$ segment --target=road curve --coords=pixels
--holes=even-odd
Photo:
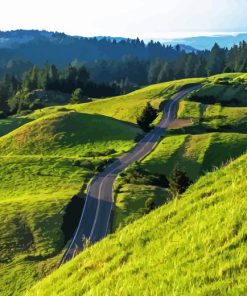
[[[121,172],[128,166],[134,162],[141,160],[145,156],[152,151],[152,150],[158,143],[161,137],[163,130],[176,118],[177,102],[189,93],[201,87],[198,85],[182,91],[173,96],[164,106],[163,115],[161,120],[152,131],[147,134],[131,151],[121,156],[113,163],[107,167],[104,171],[93,178],[89,186],[85,203],[78,227],[68,248],[63,257],[61,264],[66,262],[73,258],[76,254],[82,250],[86,240],[93,244],[106,236],[109,228],[110,218],[114,200],[113,199],[113,185],[117,175]]]

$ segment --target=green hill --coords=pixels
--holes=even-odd
[[[191,181],[195,181],[201,176],[207,172],[219,167],[247,151],[247,134],[229,133],[221,133],[210,133],[194,135],[187,134],[177,135],[167,135],[149,155],[140,163],[142,168],[153,174],[165,174],[168,178],[175,168],[184,171]],[[171,195],[167,189],[156,186],[152,186],[145,184],[131,184],[127,183],[120,176],[116,186],[117,190],[115,197],[116,205],[114,215],[114,223],[113,228],[122,227],[142,216],[145,212],[145,202],[148,198],[152,198],[156,207],[169,201]]]
[[[177,115],[179,120],[176,124],[165,132],[164,137],[151,154],[150,154],[140,163],[143,168],[152,174],[165,174],[168,178],[172,171],[176,168],[182,169],[193,182],[206,172],[214,169],[239,156],[247,150],[247,108],[238,106],[226,107],[221,104],[221,99],[231,101],[238,93],[242,101],[241,106],[246,98],[246,93],[245,89],[247,84],[246,75],[234,73],[236,74],[225,74],[209,77],[202,88],[196,91],[180,102]],[[152,199],[156,207],[168,201],[170,197],[169,190],[155,186],[150,186],[144,182],[136,184],[131,184],[127,182],[120,175],[116,184],[115,197],[116,205],[114,215],[114,220],[113,229],[121,228],[131,222],[144,215],[146,210],[145,203],[148,197]],[[206,104],[203,99],[208,100],[208,90],[216,103]],[[200,103],[192,100],[198,96],[202,97]]]
[[[198,84],[206,81],[206,78],[194,78],[192,79],[186,79],[162,83],[149,86],[122,96],[104,99],[96,99],[92,102],[88,103],[72,105],[66,105],[66,109],[71,109],[75,111],[80,112],[92,114],[98,114],[114,118],[122,121],[126,121],[132,123],[136,123],[136,119],[137,115],[138,115],[149,101],[155,108],[160,109],[163,101],[169,98],[174,94],[185,87],[194,84]],[[36,111],[28,117],[31,118],[38,118],[41,116],[56,112],[62,107],[49,107],[41,110]]]
[[[247,289],[246,278],[247,245],[246,240],[247,231],[246,214],[247,206],[246,202],[247,188],[246,178],[247,170],[247,155],[244,155],[226,167],[204,176],[194,185],[178,200],[173,201],[86,250],[75,259],[63,266],[32,289],[27,295],[110,295],[192,295],[244,295]]]
[[[78,156],[82,157],[89,152],[105,153],[110,150],[114,149],[118,152],[122,152],[131,148],[134,144],[134,140],[139,130],[135,127],[111,118],[100,115],[94,115],[86,114],[70,111],[66,112],[58,112],[48,115],[42,117],[26,124],[6,135],[0,138],[0,155],[6,155],[10,154],[19,155],[27,154],[28,155],[36,154],[43,155],[47,154],[51,155],[68,156]]]
[[[73,195],[78,194],[93,174],[89,167],[83,167],[75,166],[75,160],[71,159],[37,156],[2,156],[0,159],[0,177],[1,181],[0,192],[0,218],[2,223],[0,225],[0,295],[19,295],[25,292],[25,287],[32,285],[34,281],[41,277],[56,266],[61,257],[61,252],[64,246],[63,238],[63,234],[61,230],[63,211]]]
[[[208,133],[204,134],[194,135],[183,134],[185,135],[169,136],[164,138],[153,152],[144,159],[143,166],[153,172],[160,173],[162,170],[168,177],[175,167],[184,170],[191,180],[195,180],[205,172],[210,171],[215,167],[218,167],[225,163],[233,158],[235,158],[243,153],[247,150],[247,134],[227,133]]]
[[[191,79],[168,82],[147,87],[127,95],[113,98],[95,100],[90,103],[43,108],[28,115],[0,120],[0,218],[2,222],[0,228],[0,294],[5,296],[10,295],[22,295],[36,282],[54,270],[57,266],[65,249],[61,227],[64,210],[74,195],[83,196],[89,181],[106,162],[128,150],[135,145],[135,138],[140,131],[134,124],[137,115],[148,102],[159,109],[159,119],[161,115],[162,103],[176,92],[191,84],[203,82],[210,85],[217,77],[206,79]],[[187,127],[171,129],[150,156],[143,161],[142,165],[151,172],[159,172],[169,174],[178,159],[192,179],[197,179],[204,171],[211,170],[213,166],[220,165],[231,157],[236,157],[244,151],[246,146],[245,124],[247,120],[245,107],[228,107],[216,105],[206,105],[202,103],[186,100],[181,103],[178,113],[181,118],[193,118],[194,124]],[[168,190],[157,186],[125,184],[117,196],[116,203],[119,223],[124,219],[128,220],[126,224],[143,215],[142,207],[148,197],[154,197],[158,206],[171,198]],[[101,271],[101,265],[108,261],[110,270],[114,270],[114,264],[122,266],[131,255],[123,253],[121,248],[125,246],[116,242],[116,248],[120,248],[118,257],[113,249],[113,257],[99,253],[93,263],[85,266],[85,272],[97,270]],[[143,238],[133,247],[138,249],[139,255],[144,246],[151,241],[153,228],[146,228],[148,233],[142,233]],[[230,80],[237,79],[241,74],[228,75]],[[144,219],[146,227],[148,218],[156,219],[153,213]],[[48,285],[42,292],[49,291],[47,295],[53,295]],[[158,275],[154,275],[152,281],[158,282]],[[95,247],[86,251],[92,255]],[[126,247],[130,242],[130,238],[126,237]],[[104,249],[106,240],[99,244]],[[93,295],[100,292],[96,286]],[[167,204],[168,210],[175,203]],[[137,235],[142,228],[138,225]],[[161,215],[162,211],[158,210],[156,215]],[[134,265],[133,270],[137,269],[139,265]],[[108,275],[109,270],[102,270]],[[165,242],[159,241],[157,246]],[[58,293],[54,288],[54,296]],[[147,278],[152,277],[147,272]],[[144,273],[140,278],[146,278]],[[222,150],[228,152],[223,155]],[[197,115],[193,116],[194,109]],[[203,105],[202,111],[199,105]]]

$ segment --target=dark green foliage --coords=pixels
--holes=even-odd
[[[150,129],[150,125],[154,120],[157,116],[157,110],[152,107],[150,103],[147,103],[146,107],[144,109],[141,114],[137,119],[137,123],[141,129],[145,132],[148,132]]]
[[[77,88],[72,94],[71,98],[71,102],[72,104],[81,103],[83,100],[84,95],[82,90],[81,88]]]
[[[64,244],[66,244],[72,237],[78,225],[81,215],[84,204],[84,200],[81,196],[75,195],[68,204],[65,210],[65,212],[63,216],[63,222],[61,228],[62,231],[64,236]]]
[[[121,172],[121,176],[125,183],[129,184],[144,185],[148,185],[157,186],[165,188],[169,187],[169,183],[165,175],[159,174],[153,174],[148,171],[144,169],[138,164],[135,165],[135,166],[128,169],[122,173]]]
[[[173,196],[177,196],[185,192],[186,190],[192,183],[188,177],[187,177],[186,173],[180,170],[176,169],[172,172],[170,179],[169,177],[169,187],[173,195]]]
[[[62,104],[67,103],[64,100],[67,94],[73,93],[71,103],[80,103],[85,101],[89,101],[88,97],[100,97],[113,96],[119,94],[119,88],[114,83],[110,84],[104,84],[106,83],[98,84],[88,80],[90,76],[84,65],[78,68],[70,66],[61,72],[58,71],[55,65],[50,65],[46,63],[45,66],[41,68],[34,66],[24,74],[22,80],[17,80],[16,77],[9,77],[9,75],[5,74],[0,82],[0,110],[6,115],[18,113],[24,110],[32,110],[39,109],[45,106],[46,104],[29,95],[34,91],[41,90],[50,91],[54,91],[60,94],[64,93],[66,94],[60,96]],[[56,101],[57,102],[46,102],[47,105],[58,104],[60,103]]]
[[[220,48],[218,44],[216,42],[209,54],[207,62],[207,73],[209,76],[217,74],[223,72],[224,66],[225,68],[226,58],[226,49],[224,49]]]
[[[38,89],[57,91],[70,94],[79,88],[83,90],[83,96],[99,98],[113,96],[126,93],[148,84],[170,81],[176,79],[198,77],[203,77],[210,75],[226,72],[247,72],[247,43],[244,41],[230,49],[220,48],[216,43],[213,47],[211,51],[203,51],[192,53],[186,53],[181,49],[163,46],[158,42],[151,42],[147,45],[138,39],[118,42],[103,39],[101,40],[91,40],[90,44],[100,48],[104,51],[107,47],[107,55],[103,55],[105,60],[88,58],[84,59],[85,63],[82,63],[80,59],[73,57],[74,61],[68,60],[67,63],[71,62],[68,67],[58,69],[54,64],[50,65],[47,63],[42,67],[19,61],[15,63],[12,58],[6,64],[4,69],[8,75],[3,75],[3,70],[0,69],[0,75],[3,77],[0,83],[0,110],[7,114],[28,109],[31,102],[25,102],[24,98],[17,97],[12,100],[11,98],[16,96],[17,92],[29,92]],[[133,55],[123,55],[124,50],[129,50]],[[59,65],[55,56],[49,60]],[[23,69],[24,76],[20,79],[20,69]],[[84,46],[89,46],[89,41],[83,40]],[[228,82],[219,80],[219,84],[225,84]],[[47,49],[46,55],[50,55],[50,49]],[[29,70],[24,72],[29,64]],[[8,71],[8,64],[12,71]],[[148,126],[144,125],[144,129],[148,129]],[[17,76],[12,76],[13,72]],[[30,48],[33,46],[29,44]]]
[[[155,203],[153,198],[148,198],[145,202],[145,210],[146,214],[150,213],[151,211],[155,209]]]

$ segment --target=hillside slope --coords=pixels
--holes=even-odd
[[[4,136],[0,138],[0,155],[13,154],[17,155],[30,154],[69,156],[84,156],[88,152],[96,152],[99,154],[114,149],[118,152],[122,152],[131,148],[134,144],[134,140],[139,130],[138,128],[102,115],[94,115],[86,114],[70,111],[66,112],[57,112],[43,116],[24,125]]]
[[[136,118],[138,114],[140,114],[148,102],[158,109],[161,116],[162,107],[161,103],[170,98],[174,94],[183,88],[192,84],[197,84],[205,82],[207,80],[204,78],[193,78],[191,79],[186,79],[168,82],[157,84],[142,88],[138,90],[125,95],[103,99],[96,99],[92,102],[80,104],[72,105],[66,105],[66,109],[70,109],[79,112],[91,114],[96,114],[114,118],[119,120],[128,122],[136,124]],[[36,111],[27,118],[36,119],[41,117],[41,116],[56,112],[62,107],[48,107],[41,110]]]
[[[247,188],[246,176],[247,172],[247,153],[228,166],[203,177],[184,194],[181,199],[175,200],[169,204],[157,210],[86,250],[73,260],[62,267],[29,291],[28,295],[129,295],[189,295],[244,295],[247,290],[246,278],[247,246],[246,242],[247,230],[246,202]]]
[[[57,265],[64,251],[63,234],[61,230],[62,219],[66,207],[74,195],[84,196],[85,190],[90,179],[105,162],[121,154],[135,145],[134,139],[140,131],[134,124],[136,116],[148,102],[158,108],[161,116],[162,102],[170,97],[175,92],[188,85],[205,81],[205,79],[188,79],[154,85],[123,96],[113,98],[96,100],[86,104],[70,105],[44,108],[26,116],[0,120],[0,200],[0,218],[2,222],[0,228],[0,295],[21,295],[41,278],[50,273]],[[155,172],[160,169],[162,174],[165,165],[164,173],[168,173],[178,158],[183,163],[197,169],[192,172],[196,179],[203,171],[228,160],[228,156],[235,157],[244,151],[246,137],[244,127],[247,117],[243,107],[231,107],[222,107],[224,111],[224,118],[219,113],[214,117],[214,111],[220,107],[212,105],[207,108],[207,119],[207,123],[210,127],[216,121],[214,133],[205,132],[200,136],[201,131],[197,124],[200,120],[200,112],[198,119],[194,119],[194,125],[169,132],[169,138],[165,138],[153,153],[147,164],[148,169]],[[117,207],[121,202],[123,215],[129,215],[129,210],[139,211],[139,217],[144,214],[139,210],[144,204],[148,197],[157,197],[157,203],[164,203],[170,195],[167,189],[158,187],[127,184],[116,202]],[[206,157],[208,164],[200,158],[195,158],[192,153],[203,152],[200,148],[206,146],[210,141],[210,152]],[[167,161],[167,154],[173,151],[179,137],[186,137],[186,141],[179,146],[177,158],[171,153],[171,161]],[[222,119],[232,126],[236,126],[235,130],[221,134],[217,130],[222,123]],[[228,144],[230,154],[222,155],[221,150],[227,150]],[[241,124],[242,131],[238,129],[238,122]],[[187,117],[192,117],[190,108]],[[240,75],[229,75],[234,79]],[[200,104],[191,101],[185,103]]]

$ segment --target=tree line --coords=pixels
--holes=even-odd
[[[141,85],[145,85],[185,78],[202,77],[228,72],[247,72],[247,43],[244,41],[238,45],[234,45],[231,49],[220,48],[218,44],[214,45],[210,52],[207,50],[198,52],[186,53],[177,46],[176,50],[180,53],[176,59],[168,61],[167,59],[158,58],[150,60],[142,59],[132,56],[128,56],[118,60],[101,60],[88,63],[85,64],[89,70],[94,81],[105,82],[116,81],[119,85],[120,89],[125,92],[140,86]]]
[[[144,54],[143,57],[130,55],[117,59],[96,60],[92,62],[81,62],[77,60],[72,61],[65,69],[59,70],[56,65],[45,63],[44,67],[33,66],[21,76],[4,74],[0,84],[0,116],[16,113],[22,110],[30,109],[30,103],[34,109],[33,102],[26,100],[28,92],[38,89],[58,91],[65,93],[71,94],[75,92],[75,102],[80,102],[80,96],[100,98],[109,96],[113,96],[126,93],[145,85],[185,78],[202,77],[221,73],[234,72],[247,72],[247,43],[244,41],[238,45],[234,45],[231,49],[221,48],[216,43],[211,50],[189,53],[185,53],[178,45],[174,50],[177,52],[176,59],[154,58],[147,59]],[[151,42],[145,46],[141,40],[134,41],[126,41],[122,44],[139,47],[152,48],[152,52],[157,54],[148,56],[153,57],[157,56],[161,49],[170,49],[166,47],[162,47],[157,43]],[[109,42],[104,39],[103,44]],[[122,47],[116,42],[118,48]],[[42,106],[36,104],[37,108]]]
[[[44,67],[33,66],[32,68],[24,73],[20,80],[16,76],[5,74],[0,82],[0,111],[3,111],[0,115],[2,117],[9,116],[7,115],[18,113],[23,110],[33,110],[44,107],[41,102],[36,101],[36,104],[29,100],[29,93],[38,89],[48,91],[57,91],[69,94],[73,94],[72,99],[78,103],[85,98],[92,97],[99,98],[118,95],[120,92],[118,86],[113,83],[97,83],[90,80],[90,75],[88,71],[84,66],[74,67],[70,65],[62,71],[59,71],[55,65],[49,65],[47,62]]]

